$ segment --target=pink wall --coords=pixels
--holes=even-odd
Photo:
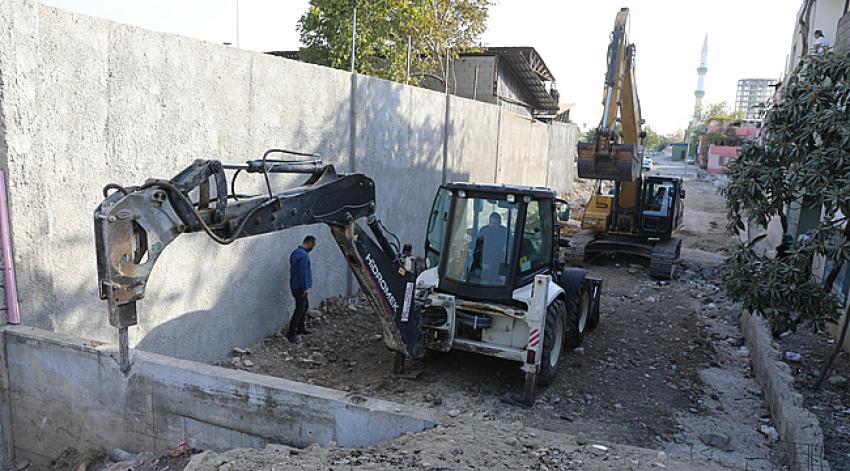
[[[717,174],[722,174],[725,170],[724,162],[728,163],[734,160],[737,155],[738,147],[736,146],[726,146],[710,145],[708,152],[708,162],[706,170],[708,173]]]

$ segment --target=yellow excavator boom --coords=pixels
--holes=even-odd
[[[599,126],[596,130],[593,143],[579,143],[578,174],[580,178],[611,180],[623,182],[633,181],[640,177],[641,169],[640,152],[642,139],[645,135],[641,128],[642,123],[640,107],[635,84],[634,64],[635,46],[628,40],[629,8],[623,8],[617,14],[608,51],[608,62],[603,99],[603,115]]]

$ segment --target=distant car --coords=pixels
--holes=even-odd
[[[645,171],[649,171],[653,168],[654,163],[652,159],[647,157],[643,159],[642,164],[642,170]]]
[[[686,165],[695,165],[695,158],[692,156],[688,156],[690,157],[687,157],[686,162],[685,160]]]

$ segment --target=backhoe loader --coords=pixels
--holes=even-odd
[[[125,374],[131,369],[128,328],[138,323],[137,302],[143,298],[153,266],[164,249],[182,233],[202,232],[220,244],[303,225],[326,224],[361,288],[374,309],[385,346],[396,353],[396,369],[402,369],[406,358],[422,358],[427,350],[444,351],[459,349],[519,362],[526,379],[520,402],[533,404],[536,383],[547,384],[555,378],[564,351],[579,344],[586,331],[598,324],[602,280],[588,276],[584,269],[562,267],[556,255],[564,241],[558,237],[557,202],[553,191],[547,188],[461,183],[443,184],[437,192],[427,230],[427,268],[418,275],[404,266],[399,242],[376,217],[375,183],[370,177],[358,173],[343,175],[313,155],[272,148],[259,160],[233,164],[212,160],[198,160],[170,180],[152,179],[140,186],[107,185],[94,217],[100,297],[107,301],[110,322],[119,332],[119,365]],[[237,195],[235,181],[241,172],[264,175],[267,193],[253,196]],[[273,193],[270,176],[277,173],[300,173],[308,175],[306,182],[295,188]],[[276,153],[295,154],[312,160],[273,160],[268,157]],[[229,190],[225,171],[234,171]]]

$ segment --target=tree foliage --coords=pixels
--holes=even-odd
[[[305,47],[301,51],[302,59],[308,62],[349,70],[351,63],[352,17],[355,5],[357,10],[357,19],[355,43],[355,68],[357,72],[397,81],[404,81],[407,72],[408,36],[411,44],[410,58],[411,83],[419,83],[424,76],[431,76],[441,81],[446,79],[446,54],[452,61],[462,52],[476,47],[485,28],[491,0],[311,0],[308,9],[297,24],[301,40]]]
[[[665,143],[665,138],[655,132],[650,126],[646,126],[642,129],[646,132],[646,136],[644,139],[644,148],[651,150],[660,150],[664,147]]]
[[[725,100],[720,102],[712,103],[705,107],[698,109],[693,124],[692,132],[698,136],[706,134],[709,124],[713,119],[722,123],[726,122],[730,122],[736,119],[735,114],[729,109],[729,105]]]
[[[727,202],[729,227],[734,230],[743,230],[747,224],[766,227],[770,219],[779,218],[784,233],[788,228],[786,212],[791,203],[806,197],[807,203],[824,209],[818,226],[805,237],[792,242],[780,257],[771,258],[754,250],[752,244],[741,244],[724,267],[723,277],[730,295],[752,311],[761,313],[772,323],[775,332],[792,329],[804,322],[819,330],[837,317],[839,306],[831,292],[832,284],[839,271],[850,259],[850,225],[845,223],[850,211],[850,78],[850,56],[829,53],[804,58],[794,74],[789,77],[778,101],[768,104],[761,141],[745,144],[735,162],[726,167],[731,183],[724,191]],[[811,277],[811,261],[816,255],[831,262],[832,269],[822,283]]]

